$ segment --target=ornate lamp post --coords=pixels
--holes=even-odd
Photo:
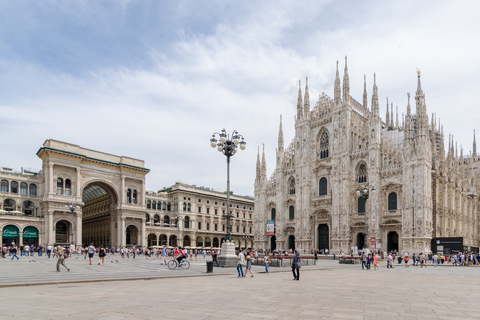
[[[182,218],[183,217],[179,215],[175,215],[176,227],[177,227],[176,234],[176,247],[179,247],[179,227],[180,221]]]
[[[368,197],[369,199],[369,194],[371,192],[373,195],[376,191],[373,185],[372,187],[370,192],[369,192],[368,188],[365,186],[361,186],[356,190],[356,194],[359,198],[361,196],[365,201],[365,206],[366,208],[366,204]],[[365,217],[364,225],[365,223],[364,242],[364,249],[368,248],[367,241],[367,223],[366,210],[365,208],[364,219]]]
[[[72,202],[70,203],[66,203],[65,206],[66,207],[70,210],[72,215],[71,218],[71,242],[70,246],[72,249],[76,249],[74,238],[73,226],[74,214],[77,207],[79,207],[76,203]]]
[[[230,206],[230,184],[229,169],[230,159],[237,151],[238,146],[241,150],[245,150],[246,144],[243,137],[235,129],[231,135],[227,135],[226,130],[222,129],[221,133],[215,132],[210,140],[212,148],[217,148],[217,150],[225,155],[227,159],[227,198],[226,227],[226,232],[225,241],[222,245],[222,251],[218,261],[221,266],[233,266],[236,259],[235,250],[235,246],[232,240],[231,233],[231,228],[230,221],[231,217]],[[219,138],[219,141],[215,138],[217,134]]]

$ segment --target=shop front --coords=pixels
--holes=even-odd
[[[30,226],[28,226],[23,229],[23,245],[33,245],[36,247],[38,247],[39,243],[38,244],[39,233],[38,229],[36,227]]]
[[[14,244],[18,246],[19,244],[19,228],[14,225],[7,225],[3,227],[2,234],[2,243],[6,245],[7,246],[11,246]]]

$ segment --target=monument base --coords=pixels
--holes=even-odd
[[[235,245],[232,240],[231,242],[227,240],[223,244],[222,242],[221,253],[217,259],[220,266],[221,267],[235,267],[235,263],[238,257],[235,253]]]

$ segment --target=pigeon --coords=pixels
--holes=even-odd
[[[110,262],[113,263],[113,261]]]
[[[118,263],[118,260],[115,261]]]

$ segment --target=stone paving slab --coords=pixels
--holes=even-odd
[[[480,267],[448,267],[408,268],[397,266],[393,269],[387,269],[383,266],[377,271],[362,271],[360,266],[339,265],[333,261],[322,262],[314,268],[302,268],[300,281],[293,281],[289,269],[278,269],[268,274],[261,273],[263,268],[259,267],[254,271],[255,277],[237,278],[235,269],[215,268],[213,276],[205,276],[205,260],[192,263],[191,274],[169,270],[164,266],[157,266],[158,261],[116,262],[107,266],[89,265],[79,259],[71,260],[72,272],[54,273],[55,262],[46,260],[41,262],[9,261],[2,259],[0,265],[1,283],[8,282],[5,271],[9,270],[13,278],[29,273],[34,278],[48,276],[65,280],[64,284],[7,287],[1,288],[3,309],[0,314],[1,319],[120,319],[333,319],[480,319],[480,276]],[[162,278],[147,280],[105,282],[104,278],[111,273],[121,277],[129,272],[144,275],[162,274]],[[75,271],[79,278],[94,280],[88,283],[68,283],[75,278]]]

